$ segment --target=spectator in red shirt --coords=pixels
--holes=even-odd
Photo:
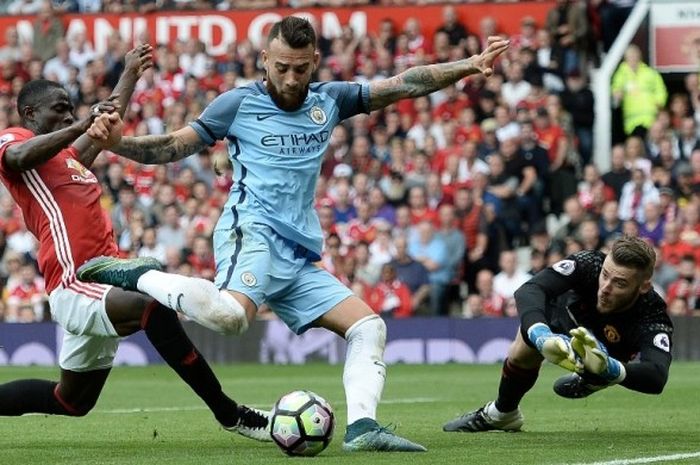
[[[588,211],[594,211],[595,205],[596,189],[602,189],[603,196],[603,200],[607,202],[615,199],[615,193],[612,188],[604,184],[597,166],[590,164],[584,167],[583,176],[583,181],[578,186],[578,197],[584,209]]]
[[[337,229],[335,225],[335,220],[333,208],[329,205],[321,205],[317,211],[324,239],[328,239],[331,234],[337,234]]]
[[[205,64],[203,76],[199,78],[199,87],[204,91],[212,90],[217,92],[221,92],[224,81],[223,77],[217,70],[215,61],[210,57]]]
[[[421,186],[414,186],[409,190],[408,199],[408,205],[410,210],[411,224],[416,225],[422,221],[426,220],[435,224],[437,219],[436,211],[430,208],[427,201],[427,194],[425,188]]]
[[[681,227],[676,221],[671,221],[664,224],[664,229],[663,238],[660,245],[661,256],[661,260],[674,266],[676,266],[680,264],[682,257],[695,254],[695,247],[689,242],[680,240]]]
[[[461,144],[467,141],[480,142],[483,138],[483,133],[480,126],[477,123],[475,110],[471,107],[465,107],[458,113],[458,125],[456,129],[455,138],[456,143]]]
[[[215,273],[215,262],[210,239],[206,236],[196,236],[193,242],[192,251],[187,258],[187,262],[193,267],[194,275],[206,279],[213,280]]]
[[[567,162],[567,155],[570,148],[567,135],[563,128],[554,122],[545,108],[541,108],[536,111],[535,126],[535,131],[539,142],[548,152],[550,164],[550,186],[551,212],[558,214],[562,211],[564,199],[576,193],[576,180],[574,172]]]
[[[431,53],[430,45],[421,31],[421,25],[418,19],[414,17],[408,18],[404,24],[403,32],[406,36],[408,40],[408,47],[409,51],[423,58]]]
[[[366,200],[362,199],[356,203],[356,218],[351,219],[347,224],[346,230],[347,241],[353,243],[365,242],[370,243],[376,238],[377,232],[376,223],[373,218],[371,208],[369,204]]]
[[[679,276],[677,280],[670,284],[666,300],[669,306],[676,308],[679,306],[676,300],[681,300],[684,305],[680,307],[685,309],[685,315],[692,315],[694,311],[700,307],[700,280],[698,274],[695,257],[692,255],[687,255],[682,258],[678,268]]]
[[[550,170],[553,172],[559,169],[564,163],[566,158],[567,142],[566,135],[563,129],[559,126],[551,122],[549,114],[545,108],[540,108],[536,110],[535,129],[539,142],[548,152],[550,163]]]
[[[7,306],[14,308],[13,313],[20,313],[20,308],[27,306],[33,310],[33,318],[28,321],[40,321],[44,320],[44,309],[47,298],[45,291],[44,279],[37,275],[36,269],[33,263],[26,263],[21,266],[19,274],[19,279],[15,284],[8,288]]]
[[[412,306],[411,293],[407,286],[396,278],[396,272],[392,264],[388,263],[382,266],[380,281],[370,289],[367,297],[367,301],[371,308],[378,314],[384,317],[395,318],[404,318],[412,316]]]
[[[492,271],[488,269],[483,269],[477,273],[476,282],[476,286],[477,294],[482,298],[482,314],[478,316],[491,317],[503,317],[506,303],[506,299],[495,292],[493,286],[494,275]]]
[[[514,34],[510,39],[512,47],[516,50],[526,47],[531,48],[536,48],[537,46],[536,36],[537,26],[535,19],[531,16],[524,16],[521,20],[519,33]]]
[[[445,99],[434,108],[432,112],[433,118],[438,121],[449,121],[457,119],[458,117],[464,109],[470,107],[470,102],[466,94],[459,92],[454,84],[453,84],[442,90]]]

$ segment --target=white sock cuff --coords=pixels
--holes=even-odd
[[[378,315],[374,314],[375,315],[369,315],[360,319],[351,325],[345,333],[345,340],[349,340],[352,335],[356,332],[358,327],[366,322],[375,320],[379,320],[376,322],[385,327],[384,323]],[[384,329],[384,333],[386,332]]]

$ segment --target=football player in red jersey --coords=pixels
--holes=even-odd
[[[107,119],[118,125],[140,75],[153,63],[151,45],[140,45],[127,54],[125,69],[110,99],[93,106],[87,118],[76,121],[73,115],[73,106],[65,89],[53,81],[37,80],[28,82],[19,93],[17,106],[22,126],[0,131],[0,178],[22,210],[28,228],[39,240],[38,263],[46,282],[52,317],[65,331],[59,358],[60,381],[28,379],[0,384],[0,415],[14,416],[32,412],[82,417],[94,407],[110,371],[120,338],[142,329],[162,357],[205,402],[223,427],[254,439],[268,440],[266,417],[230,399],[223,391],[215,375],[184,332],[176,313],[146,295],[111,286],[82,282],[76,279],[75,268],[90,258],[101,255],[116,256],[118,252],[109,222],[100,205],[101,189],[98,180],[89,169],[102,147],[111,142],[92,139],[85,133],[95,120]],[[147,259],[143,266],[154,266]]]

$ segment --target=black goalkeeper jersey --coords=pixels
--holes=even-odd
[[[650,392],[646,376],[654,376],[654,381],[666,380],[671,360],[671,339],[673,331],[672,323],[667,314],[665,301],[653,290],[641,295],[628,311],[603,315],[597,311],[598,280],[606,254],[598,251],[583,251],[572,255],[537,274],[516,292],[515,299],[521,321],[521,330],[526,341],[527,330],[535,323],[549,324],[553,331],[567,334],[573,327],[584,326],[605,344],[611,356],[623,362],[636,361],[626,364],[628,376],[622,384],[633,389]],[[640,379],[635,383],[638,374]]]

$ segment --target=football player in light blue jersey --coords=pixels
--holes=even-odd
[[[266,80],[237,88],[217,97],[192,124],[173,133],[159,136],[125,137],[110,150],[133,160],[150,164],[168,163],[196,153],[218,140],[227,139],[235,181],[213,237],[217,268],[215,284],[222,303],[212,308],[203,306],[191,317],[205,326],[225,332],[242,332],[264,302],[294,331],[300,334],[312,326],[324,327],[345,338],[348,344],[343,377],[348,413],[343,448],[349,451],[425,451],[424,447],[394,434],[376,422],[376,410],[384,385],[386,370],[383,357],[386,335],[385,323],[363,302],[333,276],[313,263],[320,259],[322,236],[319,221],[313,205],[315,185],[332,130],[339,122],[354,115],[380,109],[399,100],[426,95],[473,74],[491,75],[493,61],[508,48],[508,41],[493,36],[482,53],[456,62],[414,67],[394,77],[369,83],[331,82],[310,84],[311,78],[320,61],[315,32],[308,21],[290,15],[272,26],[262,55]],[[128,261],[102,256],[86,263],[78,272],[79,279],[133,287],[172,307],[192,308],[194,299],[205,291],[155,269],[144,273]],[[105,137],[114,129],[98,124],[91,128],[93,138]]]

